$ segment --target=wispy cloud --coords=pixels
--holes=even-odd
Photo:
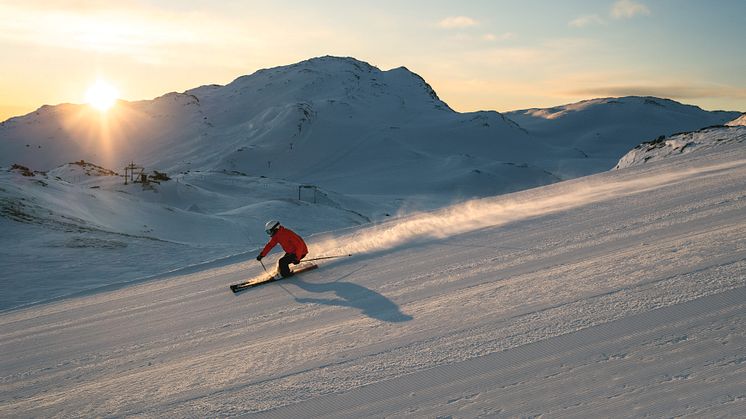
[[[591,15],[587,15],[581,16],[577,18],[570,22],[569,21],[569,26],[576,27],[581,28],[579,27],[584,27],[594,25],[602,25],[607,23],[603,18],[595,14]]]
[[[650,15],[650,9],[645,5],[641,3],[636,2],[632,0],[617,0],[612,7],[611,14],[614,18],[619,19],[626,18],[630,18],[634,17],[638,15]]]
[[[636,2],[633,0],[617,0],[613,5],[609,13],[609,17],[615,19],[628,19],[640,15],[650,15],[651,13],[649,8],[644,4]],[[582,28],[590,26],[603,25],[608,24],[605,18],[597,14],[586,14],[578,17],[568,23],[569,26],[577,28]]]
[[[565,92],[570,95],[589,96],[597,97],[600,96],[651,96],[667,98],[682,99],[723,98],[743,99],[746,98],[746,89],[736,87],[720,85],[708,85],[692,83],[680,84],[658,85],[639,84],[598,86],[574,90]]]
[[[498,35],[496,35],[491,33],[483,34],[482,39],[486,41],[493,42],[505,41],[511,39],[513,39],[517,36],[513,33],[512,32],[508,32]]]
[[[469,17],[463,16],[455,16],[442,19],[438,24],[441,28],[449,29],[453,29],[469,27],[478,26],[479,22]]]

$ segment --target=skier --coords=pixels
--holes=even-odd
[[[286,254],[279,260],[278,265],[280,275],[285,278],[294,275],[289,266],[291,263],[297,265],[307,255],[308,251],[307,247],[302,238],[291,230],[280,225],[279,221],[272,220],[266,223],[265,230],[271,238],[256,259],[260,261],[279,243]]]

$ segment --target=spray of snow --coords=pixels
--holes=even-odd
[[[360,230],[350,234],[323,239],[311,245],[314,256],[326,254],[361,254],[384,251],[409,245],[471,232],[488,227],[494,227],[564,211],[614,198],[621,198],[634,194],[649,192],[662,187],[682,182],[691,177],[716,176],[724,169],[746,164],[746,160],[670,172],[666,175],[609,182],[608,179],[595,177],[578,181],[571,181],[561,188],[553,187],[553,194],[535,193],[539,189],[521,192],[501,197],[472,200],[433,212],[417,214]]]

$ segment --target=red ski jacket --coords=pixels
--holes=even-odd
[[[291,230],[285,228],[281,226],[272,236],[270,240],[260,254],[263,258],[279,243],[285,252],[295,254],[299,261],[300,260],[307,255],[308,251],[307,247],[303,239]]]

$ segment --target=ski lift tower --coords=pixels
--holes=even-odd
[[[141,178],[145,167],[138,166],[132,162],[127,166],[125,168],[125,185],[129,184],[128,183],[128,175],[130,182],[135,183],[137,179]],[[135,174],[138,169],[139,171],[136,176]]]

